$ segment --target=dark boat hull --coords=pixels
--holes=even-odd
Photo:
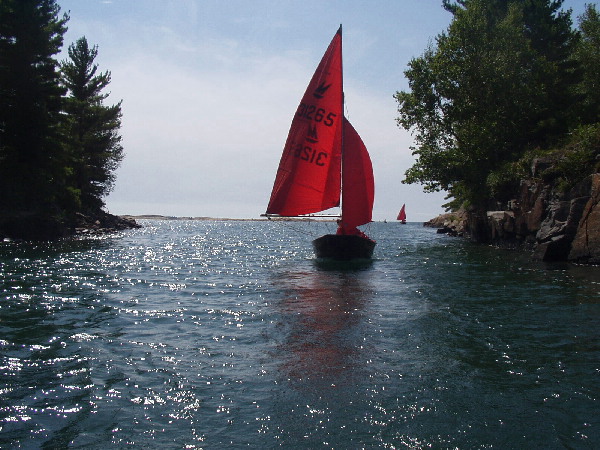
[[[363,237],[355,235],[336,235],[328,234],[314,240],[313,245],[317,258],[327,258],[345,261],[355,259],[371,259],[376,244],[373,240]]]

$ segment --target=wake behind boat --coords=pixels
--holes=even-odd
[[[321,212],[341,205],[341,213],[336,234],[329,234],[312,241],[316,257],[343,260],[371,258],[376,243],[357,228],[371,222],[374,197],[374,181],[371,160],[363,141],[343,113],[342,30],[341,25],[320,62],[307,88],[293,119],[280,162],[266,214],[267,218],[273,216],[296,217]]]

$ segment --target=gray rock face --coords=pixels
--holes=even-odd
[[[575,235],[569,252],[568,259],[572,261],[583,262],[593,264],[600,264],[600,174],[593,174],[591,181],[591,194],[583,207],[580,221],[579,221],[575,231]]]
[[[527,248],[533,250],[533,258],[546,261],[569,261],[592,264],[600,264],[600,172],[589,177],[567,193],[563,193],[550,186],[529,180],[522,181],[519,197],[508,202],[505,210],[489,211],[484,215],[479,213],[462,211],[452,214],[462,219],[449,222],[450,215],[445,215],[424,225],[437,226],[441,224],[452,230],[452,234],[470,236],[474,241],[512,248]]]

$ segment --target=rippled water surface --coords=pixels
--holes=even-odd
[[[600,448],[600,269],[569,265],[547,265],[531,262],[526,255],[473,245],[414,224],[374,223],[368,231],[378,242],[372,264],[325,264],[314,261],[310,241],[332,224],[213,221],[142,221],[144,228],[106,237],[49,244],[0,243],[0,448],[245,448]]]

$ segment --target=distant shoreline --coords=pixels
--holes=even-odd
[[[330,221],[334,219],[321,219],[309,217],[303,218],[282,217],[241,219],[239,218],[220,218],[201,216],[191,217],[193,216],[175,216],[153,215],[121,215],[119,216],[126,219],[141,220],[184,220],[207,221],[285,221],[301,221],[305,222],[322,221]]]
[[[319,216],[311,217],[275,217],[267,218],[263,217],[253,218],[223,218],[203,216],[170,216],[149,214],[147,215],[120,215],[119,217],[132,220],[170,220],[174,221],[181,220],[206,221],[240,221],[244,222],[265,221],[287,221],[310,222],[333,222],[337,219],[329,217],[320,218]],[[372,222],[391,223],[395,223],[396,221],[379,220]]]

